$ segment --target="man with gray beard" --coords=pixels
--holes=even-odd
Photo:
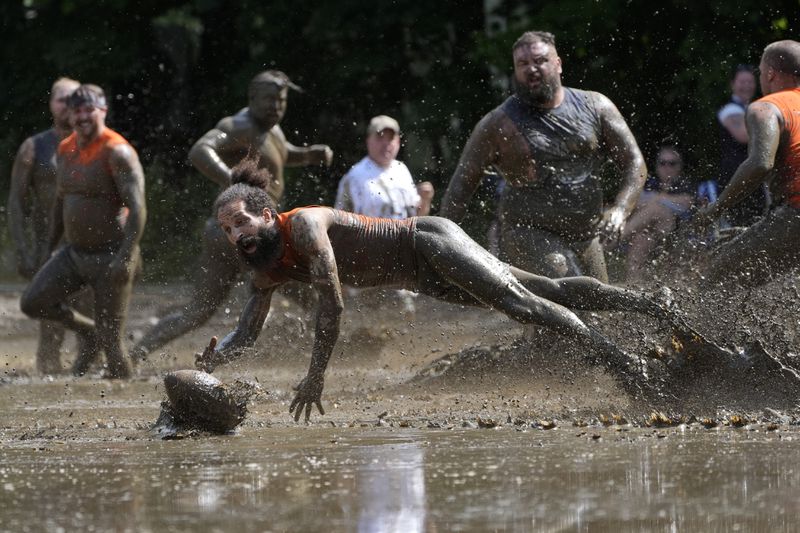
[[[546,32],[525,32],[512,47],[514,65],[513,94],[502,104],[484,116],[472,132],[442,201],[441,215],[459,222],[463,217],[471,197],[478,186],[487,167],[494,167],[508,183],[500,200],[500,251],[502,260],[526,270],[554,278],[584,275],[609,280],[600,239],[617,239],[635,204],[646,179],[646,166],[634,137],[615,105],[601,93],[563,87],[561,83],[562,64],[556,49],[554,36]],[[608,159],[615,164],[621,176],[620,188],[612,205],[604,206],[602,185],[597,171]]]

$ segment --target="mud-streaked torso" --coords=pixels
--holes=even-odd
[[[74,133],[59,145],[57,167],[58,193],[63,199],[63,219],[65,240],[77,248],[84,250],[106,250],[114,248],[121,242],[124,236],[124,227],[128,211],[123,203],[113,176],[110,160],[111,152],[115,146],[124,145],[130,146],[124,138],[109,128],[105,128],[102,133],[85,147],[78,147]]]
[[[341,283],[357,287],[386,287],[415,288],[417,281],[417,263],[414,242],[416,218],[399,219],[374,218],[332,209],[333,222],[327,232],[335,257],[339,279]],[[291,230],[292,217],[305,207],[280,215],[278,220],[284,237],[284,252],[282,260],[271,270],[257,274],[275,283],[291,279],[306,282],[312,281],[309,266],[310,258],[297,254],[287,240]]]
[[[596,173],[603,160],[601,147],[602,123],[591,92],[564,87],[565,97],[561,105],[552,109],[539,109],[526,104],[515,95],[508,98],[497,110],[497,120],[505,140],[499,144],[496,165],[510,186],[504,190],[501,211],[505,223],[527,225],[563,234],[577,234],[591,232],[602,210],[603,200],[602,186]]]
[[[277,204],[282,198],[285,186],[284,179],[284,168],[288,159],[288,150],[283,132],[278,124],[266,131],[262,131],[257,128],[249,114],[248,109],[244,108],[236,114],[223,120],[217,127],[232,132],[228,134],[235,140],[235,149],[219,151],[219,156],[227,166],[232,167],[237,164],[252,151],[256,152],[259,157],[259,166],[268,170],[273,177],[267,191]]]

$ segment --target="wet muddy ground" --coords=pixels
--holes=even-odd
[[[419,298],[413,321],[394,309],[348,309],[341,338],[329,367],[323,399],[325,417],[315,412],[309,425],[295,423],[288,413],[293,387],[306,372],[311,336],[293,303],[279,298],[254,355],[214,373],[225,382],[244,378],[258,383],[264,392],[251,403],[248,417],[234,435],[215,436],[186,432],[166,442],[150,431],[165,396],[161,378],[166,371],[189,367],[211,335],[229,332],[239,314],[243,288],[199,331],[173,343],[139,367],[136,378],[123,382],[100,379],[101,368],[87,377],[37,376],[34,364],[36,326],[18,313],[19,286],[5,286],[0,293],[0,366],[0,447],[1,530],[270,531],[333,531],[722,530],[791,531],[800,517],[798,459],[797,388],[776,369],[763,376],[749,368],[720,371],[692,367],[665,384],[665,398],[632,399],[603,367],[586,363],[581,350],[547,331],[524,329],[494,312],[452,307]],[[585,315],[611,336],[630,347],[667,344],[670,338],[649,321],[620,314]],[[129,328],[131,343],[159,314],[182,299],[186,287],[141,286],[132,305]],[[772,351],[779,342],[795,342],[786,328],[763,339]],[[736,337],[740,326],[714,327],[713,334]],[[64,362],[74,355],[73,340],[68,339]],[[791,344],[778,355],[791,364]]]

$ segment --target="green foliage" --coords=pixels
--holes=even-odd
[[[48,126],[47,93],[53,80],[62,74],[102,85],[111,97],[110,126],[129,138],[139,152],[147,172],[149,218],[143,246],[149,279],[184,274],[199,246],[198,235],[216,189],[186,165],[186,155],[193,142],[220,119],[246,105],[246,85],[254,74],[269,67],[286,71],[306,92],[292,94],[282,127],[293,144],[325,142],[337,153],[332,169],[294,169],[288,173],[286,205],[332,202],[339,177],[364,154],[363,135],[368,118],[382,112],[399,119],[406,137],[401,155],[417,178],[431,179],[441,194],[476,120],[504,99],[511,67],[510,46],[524,29],[542,29],[554,32],[564,64],[564,84],[604,92],[619,106],[649,159],[660,141],[670,140],[684,147],[697,178],[714,176],[717,128],[713,113],[728,97],[728,72],[739,62],[757,63],[762,47],[773,39],[797,37],[799,0],[725,2],[590,0],[465,2],[396,0],[384,2],[307,0],[303,2],[240,0],[11,0],[0,4],[0,22],[6,33],[0,52],[3,130],[0,134],[0,194],[7,195],[9,170],[16,149],[25,137]],[[472,224],[478,234],[493,208],[489,190],[483,190],[475,203]]]

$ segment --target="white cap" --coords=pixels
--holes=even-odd
[[[391,130],[398,134],[400,133],[400,127],[398,122],[393,118],[386,115],[378,115],[371,119],[367,129],[367,135],[381,132],[387,129]]]

